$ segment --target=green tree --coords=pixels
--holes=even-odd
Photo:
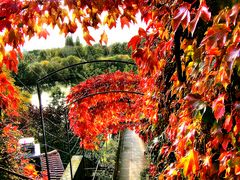
[[[75,44],[75,46],[80,46],[81,45],[79,36],[77,36]]]
[[[74,44],[72,36],[67,36],[65,42],[65,46],[74,46]]]

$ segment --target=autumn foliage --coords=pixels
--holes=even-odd
[[[141,13],[141,19],[147,24],[147,28],[139,28],[138,35],[134,36],[128,44],[132,51],[132,57],[137,65],[139,75],[136,79],[139,86],[131,86],[133,75],[126,75],[119,73],[99,76],[74,87],[69,99],[70,102],[87,95],[103,91],[126,90],[138,90],[143,93],[141,109],[130,109],[131,102],[136,100],[136,95],[128,93],[117,93],[101,94],[83,99],[70,106],[70,122],[74,132],[83,138],[83,144],[87,145],[92,140],[98,144],[101,139],[100,134],[112,133],[121,126],[122,114],[135,118],[128,121],[140,122],[139,134],[149,143],[151,156],[151,175],[160,179],[185,178],[192,179],[229,178],[239,178],[240,170],[239,164],[240,96],[239,78],[240,74],[240,34],[239,11],[240,5],[235,1],[215,1],[199,0],[194,1],[172,0],[156,0],[150,1],[136,0],[74,1],[70,0],[60,1],[17,1],[3,0],[0,4],[0,58],[1,80],[0,89],[7,88],[8,92],[0,92],[0,105],[1,109],[12,108],[11,102],[17,102],[17,94],[11,99],[9,92],[15,92],[12,84],[8,83],[3,67],[17,73],[18,55],[21,55],[20,47],[24,44],[25,38],[36,36],[47,38],[48,32],[43,28],[43,24],[56,26],[65,34],[75,32],[79,21],[83,31],[83,37],[89,45],[95,41],[89,32],[89,27],[97,28],[102,25],[112,28],[116,26],[118,19],[122,27],[135,23],[137,13]],[[100,43],[107,43],[107,34],[102,32]],[[107,11],[105,17],[101,20],[101,14]],[[11,51],[6,51],[6,46],[12,47]],[[128,122],[133,128],[135,123]],[[109,81],[109,87],[103,85]],[[100,81],[99,87],[93,88]],[[123,82],[128,84],[123,86]],[[96,113],[96,117],[92,116]]]
[[[105,74],[93,77],[82,83],[72,88],[70,93],[67,98],[69,105],[69,113],[70,127],[77,136],[81,137],[81,143],[85,149],[97,149],[101,142],[107,139],[107,134],[116,134],[118,131],[127,127],[133,127],[138,125],[140,113],[138,110],[141,105],[141,92],[139,84],[140,83],[139,76],[132,73],[123,73],[118,71],[114,73]]]

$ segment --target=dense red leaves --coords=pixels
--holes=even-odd
[[[223,47],[226,43],[227,36],[230,31],[229,27],[228,27],[224,24],[215,24],[215,25],[208,29],[205,36],[202,41],[201,44],[205,44],[205,49],[208,50],[209,50],[216,47],[223,48]]]
[[[238,30],[239,26],[224,18],[233,12],[239,13],[235,5],[232,9],[225,11],[221,11],[221,23],[215,19],[213,26],[207,30],[199,48],[192,48],[191,57],[194,60],[188,64],[187,69],[182,61],[182,68],[186,68],[186,75],[187,75],[186,83],[183,84],[178,81],[176,74],[173,74],[171,80],[173,84],[171,88],[171,95],[177,97],[177,102],[181,104],[180,108],[170,115],[169,123],[165,131],[166,136],[171,145],[160,150],[160,152],[166,152],[167,148],[175,154],[176,159],[176,163],[171,164],[163,170],[159,178],[176,177],[181,177],[178,172],[183,172],[184,176],[192,179],[199,177],[202,179],[208,179],[215,176],[231,178],[239,174],[239,163],[233,159],[239,159],[239,153],[233,150],[238,147],[239,138],[237,134],[240,132],[239,114],[235,109],[235,102],[231,102],[229,93],[229,89],[234,68],[238,68],[237,62],[239,58],[239,40],[236,44],[236,40],[239,36]],[[188,28],[190,32],[196,30],[194,27],[201,15],[200,11],[196,11],[197,13],[195,17],[190,23]],[[199,10],[202,8],[204,14],[201,18],[209,22],[210,14],[205,3],[203,7],[199,6]],[[181,46],[184,51],[186,60],[189,60],[188,45],[185,41],[186,45]],[[218,151],[222,155],[216,160],[213,152]],[[181,12],[187,16],[187,8],[183,5],[186,10]],[[207,127],[212,123],[211,128],[207,130]],[[195,161],[189,157],[197,157]],[[213,114],[212,116],[207,109],[211,110]],[[196,153],[190,152],[193,148]],[[160,162],[167,162],[167,157],[165,161],[161,160]],[[169,158],[168,154],[164,155]],[[187,89],[191,86],[191,90]]]
[[[70,93],[67,99],[70,107],[69,114],[70,126],[73,130],[75,134],[82,138],[81,143],[86,149],[97,149],[100,142],[106,140],[107,134],[115,134],[123,128],[128,127],[136,126],[139,122],[139,114],[137,113],[141,106],[140,102],[139,94],[134,94],[120,91],[125,91],[140,92],[139,85],[139,77],[131,73],[123,73],[117,70],[117,72],[109,74],[100,75],[89,79],[72,88]]]
[[[230,74],[232,74],[232,72],[236,63],[237,58],[240,58],[240,48],[238,47],[238,43],[240,43],[240,38],[239,41],[235,43],[234,43],[227,48],[226,53],[226,59],[228,67],[230,71]]]
[[[219,157],[219,162],[220,160],[218,175],[225,172],[225,177],[228,178],[234,177],[234,175],[239,175],[239,162],[240,158],[239,153],[233,150],[230,151],[222,152]]]
[[[4,110],[4,111],[8,116],[13,117],[18,116],[18,109],[20,100],[18,96],[19,93],[12,83],[12,82],[9,81],[9,78],[6,73],[2,72],[1,74],[0,72],[0,109]]]

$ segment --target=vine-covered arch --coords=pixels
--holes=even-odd
[[[139,122],[143,100],[138,96],[143,94],[140,87],[140,80],[138,76],[132,73],[125,73],[117,71],[117,72],[97,76],[89,79],[72,88],[70,93],[67,98],[67,102],[69,103],[69,114],[70,126],[73,127],[74,133],[82,138],[82,143],[86,149],[93,149],[97,148],[100,142],[109,134],[115,133],[124,127],[133,126]]]
[[[136,63],[123,60],[96,60],[88,62],[83,62],[67,66],[63,68],[57,70],[37,80],[37,89],[39,101],[39,110],[41,121],[42,127],[43,141],[46,160],[47,169],[48,173],[48,178],[50,179],[51,177],[50,172],[49,161],[47,153],[48,151],[48,147],[52,147],[47,144],[47,140],[45,126],[45,122],[43,112],[43,107],[42,103],[41,92],[42,90],[41,85],[44,84],[44,81],[55,74],[60,72],[66,69],[86,64],[97,63],[120,63],[127,64],[135,66],[135,64]],[[89,94],[85,94],[85,96],[79,96],[79,97],[75,99],[75,101],[66,105],[65,110],[66,114],[65,118],[66,122],[66,127],[67,135],[69,131],[73,128],[73,126],[69,126],[67,120],[68,116],[67,114],[69,106],[77,102],[83,101],[84,99],[105,94],[113,94],[111,93],[119,94],[121,93],[138,95],[142,93],[137,91],[119,90],[112,90],[114,91],[102,92],[97,92]],[[72,150],[70,146],[70,143],[71,139],[67,136],[67,142],[69,147],[68,152],[64,152],[69,155],[69,161],[71,158],[72,154]],[[70,169],[72,169],[72,165],[70,160]],[[134,76],[138,76],[133,74],[135,73],[130,73]],[[71,174],[71,178],[72,176],[72,170],[70,170]],[[133,80],[137,82],[137,79]],[[122,72],[117,72],[120,73]]]

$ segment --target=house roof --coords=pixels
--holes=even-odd
[[[64,169],[61,158],[57,150],[53,150],[53,151],[47,153],[48,155],[48,160],[49,164],[50,174],[51,179],[55,180],[59,180],[61,177],[64,171]],[[46,162],[45,153],[42,153],[40,157],[41,163],[42,171],[47,171],[47,166]]]

